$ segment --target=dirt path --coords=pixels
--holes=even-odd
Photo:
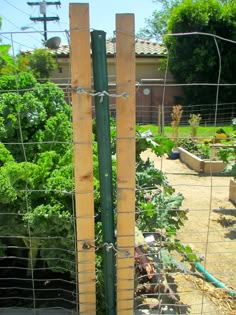
[[[229,186],[229,177],[217,176],[202,176],[191,170],[178,160],[172,160],[165,158],[159,158],[150,153],[144,155],[149,156],[154,162],[156,167],[166,172],[169,181],[176,191],[182,193],[185,198],[183,204],[183,208],[189,209],[188,216],[188,220],[179,232],[177,237],[184,243],[189,245],[205,260],[201,263],[207,271],[226,285],[230,287],[236,288],[236,230],[232,230],[232,224],[236,225],[236,207],[228,200]],[[182,276],[177,276],[178,285],[181,292],[181,300],[191,306],[190,314],[236,314],[236,306],[234,311],[224,312],[220,307],[215,305],[200,289],[196,289],[193,282],[187,280]],[[220,224],[221,221],[225,225]]]

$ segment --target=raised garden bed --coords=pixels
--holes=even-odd
[[[180,147],[178,148],[179,152],[179,156],[180,160],[190,168],[199,173],[204,174],[218,174],[223,173],[226,164],[221,161],[204,160],[191,153],[184,149]]]

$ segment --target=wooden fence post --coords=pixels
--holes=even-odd
[[[117,86],[117,94],[128,92],[128,99],[117,98],[117,192],[117,315],[133,315],[134,295],[134,271],[135,215],[135,128],[135,117],[136,113],[135,98],[135,46],[134,23],[134,14],[116,14],[116,64]]]
[[[71,45],[70,49],[71,57],[71,72],[73,123],[74,143],[75,184],[76,220],[77,255],[78,271],[79,305],[80,314],[96,315],[96,283],[95,270],[94,227],[93,164],[92,123],[92,107],[91,96],[84,94],[79,94],[74,90],[79,87],[91,90],[91,68],[90,45],[89,4],[70,4],[70,27]],[[88,244],[88,246],[83,245]]]

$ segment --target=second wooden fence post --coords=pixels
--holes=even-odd
[[[134,245],[135,241],[134,237],[135,233],[135,139],[135,120],[136,111],[135,104],[135,46],[134,23],[134,14],[116,14],[116,63],[117,85],[117,94],[128,93],[127,99],[121,98],[117,98],[117,315],[133,315],[134,295]]]

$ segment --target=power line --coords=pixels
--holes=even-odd
[[[30,49],[34,49],[32,47],[28,46],[14,40],[13,41],[14,43],[25,47]],[[0,36],[10,41],[11,41],[11,39],[1,33],[0,32]]]
[[[67,30],[66,29],[62,29],[62,26],[60,20],[58,23],[60,30],[63,34],[64,38],[65,39],[67,44],[69,44],[67,33]],[[66,24],[65,22],[64,24]]]
[[[47,2],[44,0],[42,1],[44,2],[27,2],[28,5],[33,6],[39,6],[40,8],[40,14],[42,14],[42,16],[40,17],[30,17],[30,21],[31,20],[35,22],[37,21],[39,22],[43,22],[44,26],[44,37],[45,43],[47,40],[47,22],[52,21],[59,21],[59,17],[58,16],[54,16],[50,17],[46,16],[46,7],[50,5],[54,5],[59,6],[61,5],[60,1],[52,2]]]
[[[18,26],[12,22],[7,18],[3,15],[1,14],[2,17],[9,23],[15,27],[18,28]]]
[[[28,14],[22,10],[18,8],[9,2],[10,1],[4,0],[5,2],[20,12],[21,12],[26,15],[29,16],[29,14]]]
[[[19,26],[18,26],[12,22],[7,18],[1,14],[2,17],[9,23],[15,27],[19,29]],[[34,37],[29,35],[29,37],[33,39],[34,40],[38,40]],[[4,33],[1,32],[1,36],[4,36],[2,34]],[[23,45],[24,46],[28,47],[29,46]],[[17,43],[16,41],[15,43]]]

